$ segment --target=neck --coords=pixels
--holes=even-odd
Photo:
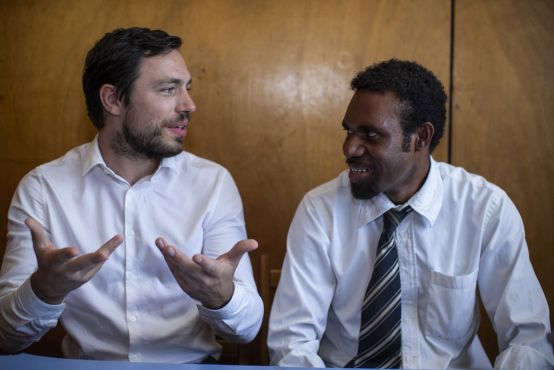
[[[395,204],[398,205],[406,203],[412,196],[418,192],[425,182],[430,171],[431,159],[430,155],[427,155],[427,157],[422,159],[420,164],[416,166],[405,176],[410,179],[409,186],[402,187],[400,191],[385,193],[390,200]]]
[[[128,154],[117,152],[112,146],[112,142],[108,135],[103,135],[101,130],[98,136],[98,143],[101,155],[107,166],[117,174],[127,181],[131,186],[142,178],[153,174],[159,166],[161,160],[157,159],[148,158],[141,156],[132,156]]]

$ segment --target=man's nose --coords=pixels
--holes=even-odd
[[[189,92],[189,91],[184,89],[181,93],[179,99],[177,110],[180,112],[184,111],[189,112],[193,112],[196,110],[196,106]]]
[[[346,137],[343,146],[343,152],[346,158],[357,157],[363,156],[366,150],[366,149],[361,140],[357,135],[351,134]]]

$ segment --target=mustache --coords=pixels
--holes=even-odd
[[[186,111],[181,111],[183,112],[179,112],[179,119],[175,121],[177,122],[182,121],[186,119],[186,120],[190,120],[190,112]]]
[[[362,161],[359,160],[355,158],[348,158],[347,157],[346,162],[348,165],[358,164],[365,164]],[[368,164],[366,163],[365,163],[366,166]]]

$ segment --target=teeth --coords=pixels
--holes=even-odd
[[[355,174],[360,174],[368,172],[368,169],[360,169],[350,168],[350,171],[354,173]]]

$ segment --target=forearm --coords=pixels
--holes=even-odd
[[[45,333],[56,326],[58,319],[63,311],[65,305],[49,305],[39,300],[32,291],[29,280],[26,280],[18,289],[4,294],[0,300],[0,348],[4,351],[11,353],[21,351],[40,339]]]

